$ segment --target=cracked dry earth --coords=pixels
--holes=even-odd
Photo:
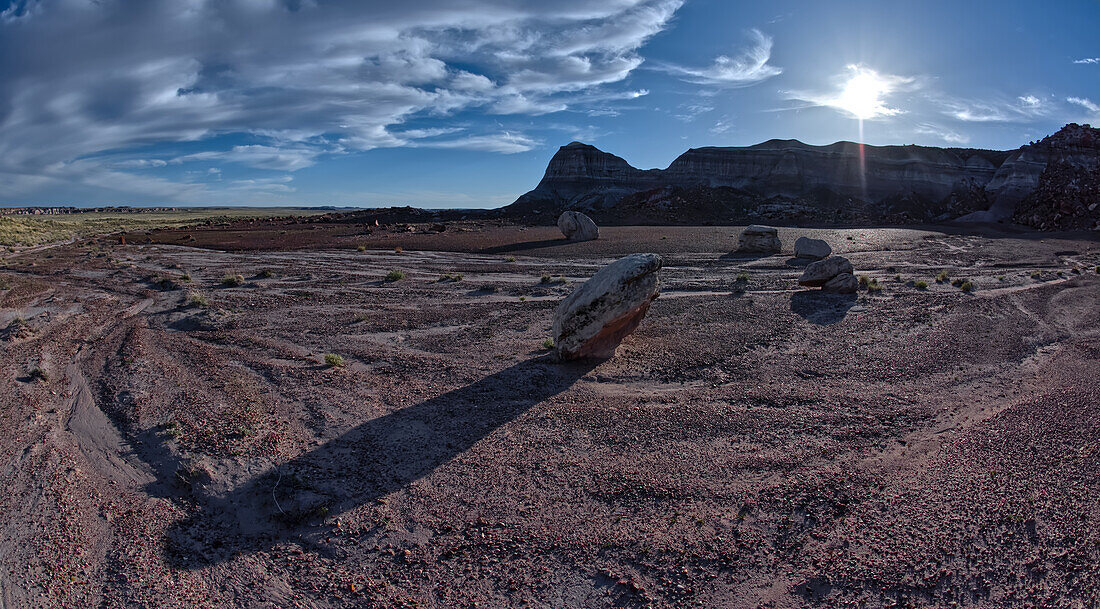
[[[846,298],[796,288],[800,267],[787,256],[732,257],[736,228],[604,228],[599,242],[568,245],[543,228],[439,235],[441,251],[318,249],[232,253],[165,245],[124,245],[92,240],[7,256],[0,274],[0,513],[0,607],[1096,607],[1100,601],[1100,247],[1094,236],[981,236],[887,229],[779,231],[786,245],[801,233],[824,237],[883,288]],[[664,252],[663,294],[612,360],[559,365],[543,350],[555,304],[601,265],[620,255],[645,250]],[[942,270],[973,282],[973,293],[932,279]],[[325,353],[343,356],[343,367],[325,367]],[[225,274],[244,276],[239,286],[222,287]],[[391,269],[406,273],[401,281],[382,280]]]

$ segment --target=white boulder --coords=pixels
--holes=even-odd
[[[599,231],[597,226],[591,218],[584,214],[576,211],[564,211],[558,219],[557,224],[565,237],[573,241],[582,241],[598,239]]]
[[[581,358],[607,358],[612,356],[622,339],[636,329],[644,317],[652,301],[658,296],[660,287],[658,272],[662,265],[662,258],[656,254],[646,253],[626,256],[601,269],[560,303],[556,310],[552,328],[555,347],[558,357],[565,360]]]
[[[738,251],[743,252],[766,253],[778,253],[781,249],[781,243],[778,237],[776,228],[759,225],[750,225],[744,229],[739,239]]]
[[[832,253],[832,249],[826,241],[807,237],[800,237],[795,241],[794,252],[795,256],[799,258],[805,258],[819,260],[828,258]]]

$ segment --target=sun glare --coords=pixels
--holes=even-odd
[[[896,89],[897,83],[895,79],[880,76],[877,72],[866,67],[853,65],[849,67],[851,75],[844,85],[842,90],[830,105],[847,112],[860,120],[864,120],[897,114],[901,111],[886,106],[884,98]]]

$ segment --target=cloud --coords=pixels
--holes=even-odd
[[[747,86],[761,82],[782,73],[782,69],[768,64],[774,39],[753,28],[750,32],[753,44],[735,57],[725,56],[718,56],[710,66],[700,68],[683,66],[672,64],[661,64],[655,68],[674,75],[685,81],[696,84],[730,86]]]
[[[515,134],[507,132],[485,135],[473,135],[461,138],[442,140],[433,140],[417,142],[413,145],[423,147],[445,149],[458,149],[493,152],[505,154],[512,154],[526,152],[535,148],[542,143],[522,134]]]
[[[1072,61],[1075,64],[1100,64],[1100,57],[1096,57],[1092,58],[1084,58]]]
[[[1096,114],[1100,114],[1100,106],[1087,98],[1073,97],[1068,97],[1066,101],[1073,104],[1081,106],[1091,113]]]
[[[684,0],[565,0],[542,4],[504,0],[443,0],[292,2],[269,0],[114,0],[110,2],[41,0],[15,3],[0,14],[0,184],[33,190],[36,184],[102,182],[95,172],[151,169],[144,165],[120,166],[119,156],[139,147],[199,141],[235,133],[259,141],[256,145],[175,157],[178,162],[225,161],[258,168],[293,171],[315,164],[321,155],[418,144],[416,137],[400,134],[400,125],[413,120],[428,124],[462,112],[535,115],[575,108],[583,111],[594,91],[610,92],[642,64],[641,45],[668,25]],[[159,182],[121,180],[144,196],[192,197],[194,191],[166,188]],[[500,134],[486,133],[450,140],[510,153],[523,144],[504,145]]]
[[[1002,99],[982,100],[963,100],[947,98],[941,98],[937,100],[942,109],[943,113],[957,120],[968,122],[1027,122],[1035,118],[1047,115],[1050,111],[1049,105],[1040,98],[1033,95],[1017,96],[1014,101],[1007,101]]]
[[[947,143],[964,145],[970,143],[970,138],[967,136],[946,128],[930,123],[920,123],[914,129],[917,134],[931,135],[938,138]]]
[[[881,73],[862,64],[852,64],[847,66],[845,72],[834,77],[835,89],[829,92],[804,92],[794,91],[784,92],[789,99],[803,102],[811,106],[830,107],[851,117],[863,120],[871,120],[893,116],[904,113],[903,109],[887,106],[887,98],[900,91],[907,91],[919,86],[917,78]]]

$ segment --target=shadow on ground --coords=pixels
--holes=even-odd
[[[829,325],[837,323],[844,319],[848,311],[855,305],[857,298],[856,294],[836,294],[824,292],[817,290],[802,290],[791,295],[791,311],[813,323],[821,325]]]
[[[368,503],[421,478],[472,447],[475,443],[537,404],[565,390],[600,362],[596,361],[557,363],[546,356],[524,361],[474,383],[370,421],[255,478],[223,496],[197,499],[194,514],[170,527],[166,547],[167,560],[176,567],[194,569],[224,561],[242,553],[264,550],[285,539],[308,537],[322,517],[331,517]]]

